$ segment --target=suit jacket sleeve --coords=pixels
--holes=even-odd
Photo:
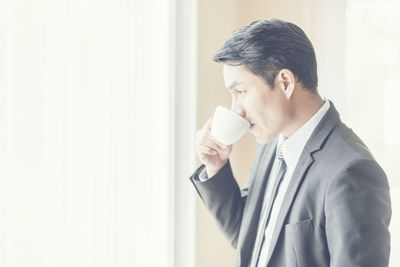
[[[226,165],[214,176],[203,182],[199,181],[198,176],[204,167],[204,165],[198,168],[190,178],[199,195],[206,207],[216,220],[218,225],[230,242],[233,247],[236,248],[242,217],[247,196],[249,181],[241,191],[233,175],[229,160]]]
[[[336,174],[327,189],[325,202],[324,205],[326,217],[326,235],[330,256],[330,267],[351,267],[360,266],[365,267],[388,266],[390,247],[390,235],[388,230],[391,214],[391,207],[389,193],[389,188],[386,176],[383,171],[375,161],[371,159],[359,159],[350,163]]]

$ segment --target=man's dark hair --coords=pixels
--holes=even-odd
[[[276,19],[256,21],[233,33],[233,34],[218,51],[214,57],[214,61],[230,65],[243,64],[253,73],[263,78],[271,88],[274,88],[274,81],[277,74],[281,69],[287,69],[291,70],[298,80],[306,88],[313,92],[317,92],[318,81],[317,72],[317,64],[314,49],[310,41],[302,29],[291,23]]]

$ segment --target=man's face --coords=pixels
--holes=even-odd
[[[289,105],[289,101],[281,89],[281,86],[275,78],[275,85],[273,89],[268,86],[264,79],[252,73],[243,65],[232,66],[224,64],[223,74],[226,88],[228,88],[232,97],[232,105],[231,109],[243,117],[251,123],[249,132],[255,136],[257,143],[262,144],[269,142],[281,132],[283,132],[288,122],[290,113]]]

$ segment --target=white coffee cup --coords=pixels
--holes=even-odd
[[[212,121],[211,130],[211,135],[217,140],[226,145],[230,145],[240,139],[246,132],[250,128],[250,123],[245,119],[235,112],[222,106],[218,106],[215,111]]]

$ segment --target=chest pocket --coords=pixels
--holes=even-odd
[[[292,259],[286,259],[293,264],[289,266],[307,267],[312,266],[316,266],[314,260],[313,249],[317,243],[315,239],[314,224],[313,219],[306,219],[298,222],[285,225],[286,242],[289,242],[285,246],[287,250],[287,255]]]
[[[305,220],[298,222],[285,225],[285,232],[288,233],[302,233],[309,232],[314,230],[313,219],[309,219]]]

